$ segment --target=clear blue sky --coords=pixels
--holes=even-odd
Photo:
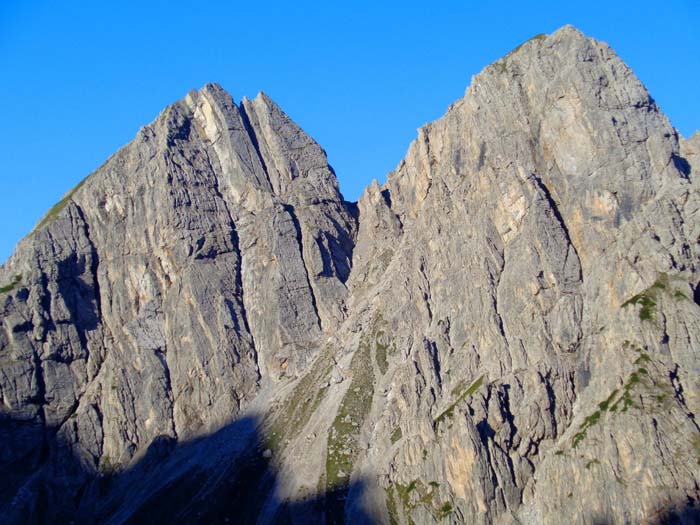
[[[60,197],[130,139],[165,106],[210,81],[217,81],[238,100],[264,90],[326,149],[346,199],[355,201],[373,177],[383,181],[403,156],[418,127],[441,116],[449,104],[463,95],[472,75],[536,33],[549,33],[569,22],[589,35],[608,42],[635,71],[679,131],[688,137],[700,126],[700,4],[699,0],[564,2],[560,1],[366,2],[288,2],[98,1],[0,0],[0,98],[3,110],[0,131],[0,261],[7,259],[15,244]]]

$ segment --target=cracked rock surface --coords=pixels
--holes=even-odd
[[[425,126],[385,185],[371,184],[356,205],[344,201],[323,150],[264,94],[239,104],[213,83],[172,105],[53,208],[0,269],[0,434],[7,445],[0,456],[0,514],[4,522],[209,523],[234,519],[252,523],[490,523],[513,524],[696,522],[700,495],[700,357],[700,135],[682,139],[636,77],[610,48],[567,26],[550,35],[538,35],[475,76],[465,94],[438,120]]]

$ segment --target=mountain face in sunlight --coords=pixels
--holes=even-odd
[[[441,119],[425,126],[385,185],[371,184],[357,204],[344,201],[324,151],[264,94],[237,104],[219,85],[210,84],[172,105],[50,210],[0,270],[0,437],[0,515],[4,523],[447,523],[696,523],[700,481],[700,356],[700,136],[681,138],[628,67],[606,46],[567,26],[550,35],[538,35],[481,72]]]

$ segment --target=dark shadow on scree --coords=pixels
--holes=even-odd
[[[0,454],[0,522],[6,524],[86,524],[119,523],[151,525],[159,523],[236,524],[272,523],[285,525],[349,523],[343,511],[349,494],[359,495],[354,502],[360,501],[367,485],[361,480],[319,496],[283,502],[274,494],[279,475],[265,450],[265,438],[259,434],[259,422],[256,418],[244,417],[207,436],[181,444],[166,435],[156,438],[135,465],[123,471],[111,471],[103,467],[99,475],[87,467],[53,431],[47,431],[34,421],[2,416],[0,420],[0,442],[4,445]],[[689,499],[665,505],[647,519],[650,525],[688,525],[700,523],[700,507],[695,499]],[[382,518],[353,507],[352,524],[382,523]],[[604,525],[618,523],[613,512],[589,516],[589,522]],[[492,430],[485,427],[479,431],[487,435]]]
[[[5,417],[0,420],[0,438],[5,452],[0,455],[0,522],[7,524],[91,524],[114,523],[144,524],[165,523],[221,524],[253,524],[258,522],[293,525],[307,523],[345,523],[344,512],[337,513],[337,504],[345,501],[350,492],[361,495],[366,488],[363,481],[313,497],[281,502],[274,493],[278,478],[273,462],[265,452],[265,438],[259,434],[259,422],[256,418],[244,417],[207,436],[183,443],[165,435],[156,438],[135,465],[123,471],[112,470],[103,464],[98,475],[51,431],[34,422]],[[355,510],[352,523],[377,523],[382,520]]]
[[[698,525],[700,522],[700,506],[697,501],[690,497],[685,501],[671,503],[664,507],[662,507],[655,513],[647,518],[644,522],[649,525]],[[611,511],[605,515],[592,515],[589,522],[593,525],[614,525],[623,521],[613,518]]]

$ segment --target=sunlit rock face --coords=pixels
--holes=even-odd
[[[474,77],[466,93],[441,119],[424,127],[384,186],[372,183],[356,205],[344,201],[323,150],[264,94],[239,104],[213,83],[172,105],[51,210],[0,270],[0,390],[2,394],[0,514],[7,523],[103,522],[280,523],[625,523],[696,522],[700,477],[700,431],[694,415],[700,411],[700,272],[700,138],[681,139],[629,68],[606,46],[567,26],[552,34],[536,36]]]

